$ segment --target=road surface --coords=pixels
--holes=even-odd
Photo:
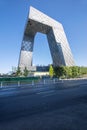
[[[80,81],[80,80],[75,82],[67,82],[64,84],[60,83],[62,84],[51,85],[51,84],[44,86],[34,88],[30,87],[25,87],[20,88],[20,87],[17,88],[1,89],[0,96],[0,130],[83,130],[87,129],[87,81]]]

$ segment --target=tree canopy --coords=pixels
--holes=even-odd
[[[73,78],[80,77],[85,74],[87,74],[87,67],[71,66],[73,67],[63,66],[54,67],[51,65],[49,70],[49,74],[52,78],[54,76],[60,78]]]

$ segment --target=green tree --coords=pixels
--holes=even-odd
[[[71,78],[72,76],[72,67],[68,67],[68,78]]]
[[[87,67],[81,67],[81,73],[82,75],[87,74]]]
[[[81,76],[81,67],[78,67],[78,76]]]
[[[71,78],[72,76],[72,68],[67,66],[65,66],[65,77],[67,78]]]
[[[54,70],[52,65],[50,65],[49,70],[49,74],[51,78],[52,78],[54,74]]]
[[[25,67],[23,75],[26,77],[28,76],[29,72],[27,68]]]
[[[16,72],[16,76],[21,76],[22,74],[20,67],[18,67]]]
[[[65,73],[65,71],[64,66],[57,66],[59,67],[54,67],[54,72],[56,77],[61,78],[59,77],[64,77]]]
[[[78,76],[78,67],[77,66],[73,66],[72,69],[72,78],[74,78]]]

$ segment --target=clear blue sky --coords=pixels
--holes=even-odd
[[[76,65],[81,66],[87,66],[87,0],[0,0],[0,73],[4,73],[8,72],[12,70],[12,66],[16,66],[15,67],[18,65],[19,56],[21,45],[22,40],[23,36],[23,32],[26,21],[26,20],[30,6],[32,6],[39,10],[58,21],[62,23],[63,26],[68,40],[74,57]],[[37,34],[35,38],[34,54],[33,57],[33,64],[38,65],[36,64],[42,65],[46,65],[50,63],[52,63],[52,61],[50,53],[48,46],[47,40],[45,35],[38,33]]]

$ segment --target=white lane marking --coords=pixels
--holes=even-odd
[[[48,91],[42,91],[35,94],[49,94],[55,92],[55,90],[49,90],[51,91],[46,90]]]
[[[8,90],[9,91],[18,89],[16,88],[10,88],[2,87],[0,91],[7,91]]]
[[[50,93],[42,96],[43,98],[51,96],[56,95],[56,93]]]

